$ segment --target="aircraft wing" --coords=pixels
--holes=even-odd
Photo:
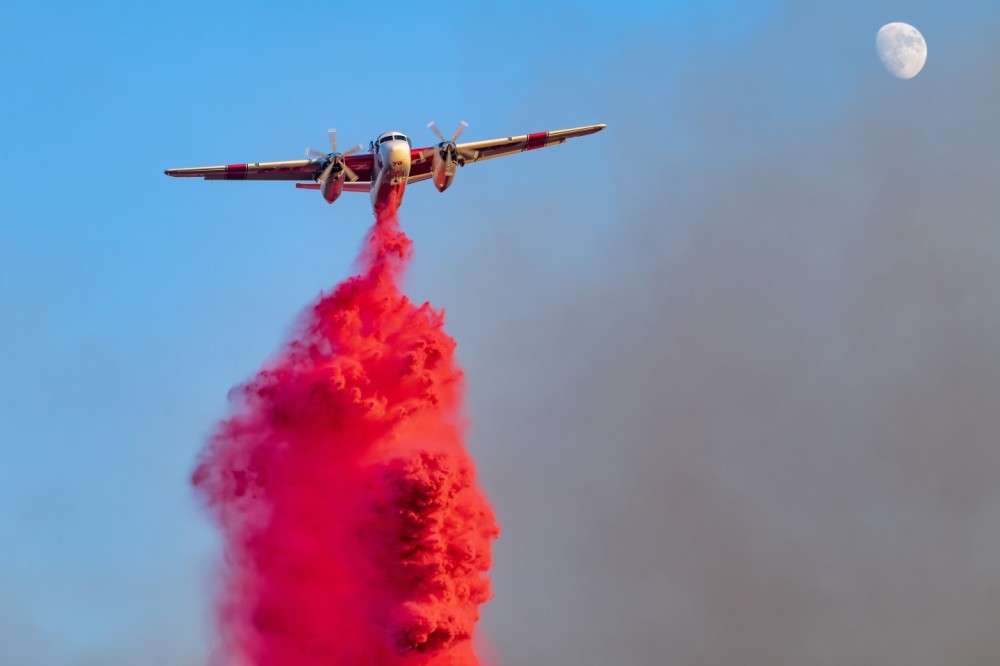
[[[600,124],[582,127],[494,139],[488,140],[455,144],[466,164],[563,143],[568,139],[592,134],[603,130],[607,125]]]
[[[294,181],[312,181],[324,167],[324,159],[304,159],[289,161],[232,164],[213,166],[167,169],[164,173],[169,176],[182,177],[200,177],[206,180],[271,180]],[[345,156],[346,164],[358,175],[359,181],[371,181],[373,158],[372,152]]]
[[[422,148],[424,149],[413,149],[411,152],[411,166],[407,181],[408,184],[430,179],[433,176],[431,172],[433,164],[432,149]]]

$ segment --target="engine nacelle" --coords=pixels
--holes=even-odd
[[[326,181],[320,184],[320,189],[323,197],[329,203],[333,203],[342,193],[344,185],[344,175],[343,171],[335,172],[330,175]]]
[[[454,142],[439,145],[435,151],[433,160],[432,171],[433,182],[436,188],[441,192],[445,190],[451,185],[454,180],[458,165],[458,154]]]

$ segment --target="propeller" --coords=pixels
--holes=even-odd
[[[468,127],[468,123],[463,120],[459,124],[450,140],[446,140],[434,121],[430,121],[427,125],[443,143],[454,143],[463,131]]]
[[[439,148],[450,152],[454,155],[460,155],[467,159],[473,159],[476,153],[473,151],[458,149],[455,144],[456,140],[469,125],[466,121],[461,120],[451,139],[446,139],[434,121],[429,122],[427,126],[440,140]]]
[[[352,182],[358,180],[357,174],[346,164],[345,157],[363,149],[363,145],[359,144],[342,153],[337,153],[337,134],[335,129],[329,129],[328,132],[331,150],[331,153],[327,154],[308,148],[305,155],[314,157],[329,158],[329,162],[324,170],[318,180],[321,183],[325,183],[335,169],[338,164]]]

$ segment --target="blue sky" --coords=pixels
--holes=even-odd
[[[538,270],[538,290],[519,292],[542,309],[568,283],[586,290],[634,268],[611,244],[630,222],[620,211],[670,200],[676,188],[705,186],[718,166],[722,141],[748,169],[777,142],[796,146],[858,112],[854,100],[885,87],[879,103],[907,108],[921,87],[967,76],[966,40],[982,37],[1000,13],[991,3],[847,2],[803,6],[789,2],[515,3],[487,4],[242,3],[18,3],[6,9],[0,27],[0,126],[3,130],[0,211],[0,493],[0,662],[7,664],[135,663],[130,655],[153,650],[149,663],[188,663],[205,655],[211,640],[209,580],[219,545],[186,480],[206,434],[226,411],[226,392],[257,369],[287,337],[298,310],[347,275],[370,218],[368,197],[347,194],[333,206],[285,184],[214,183],[168,179],[161,172],[168,167],[298,158],[307,146],[324,149],[327,127],[336,127],[345,147],[397,128],[419,143],[430,142],[429,119],[447,130],[465,118],[470,140],[606,121],[607,131],[557,148],[466,168],[445,196],[422,184],[408,190],[400,219],[417,244],[409,291],[445,309],[469,371],[471,419],[485,418],[490,406],[475,394],[510,370],[495,308],[475,312],[477,289],[487,301],[502,287],[477,281],[476,261]],[[889,20],[909,21],[922,29],[931,47],[926,71],[908,85],[887,78],[874,54],[874,31]],[[657,245],[681,253],[693,230],[682,223],[655,229]],[[487,621],[502,635],[511,613],[501,584]],[[506,528],[502,486],[518,482],[485,472]],[[473,455],[508,469],[474,434]],[[511,225],[528,235],[508,236]]]

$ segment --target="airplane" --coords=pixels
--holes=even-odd
[[[364,148],[361,144],[341,153],[337,153],[337,135],[334,129],[328,130],[331,152],[326,154],[307,148],[306,155],[311,159],[274,162],[263,162],[201,167],[166,169],[164,174],[177,177],[201,177],[206,180],[265,180],[296,181],[296,188],[320,191],[327,203],[333,203],[344,192],[370,192],[373,213],[395,212],[401,203],[407,184],[432,179],[438,191],[443,192],[453,183],[458,168],[476,162],[563,143],[568,139],[600,132],[607,126],[602,124],[465,143],[455,143],[468,124],[463,120],[450,139],[446,139],[433,121],[427,125],[441,141],[437,145],[413,149],[411,140],[400,131],[385,132],[369,144],[368,152],[358,152]]]

